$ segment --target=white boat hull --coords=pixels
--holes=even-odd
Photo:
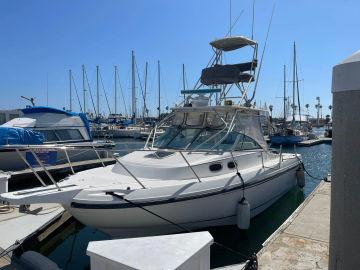
[[[148,210],[162,217],[191,230],[212,226],[230,225],[236,223],[236,209],[238,202],[241,200],[243,192],[239,186],[228,191],[225,190],[213,195],[205,195],[189,199],[163,203],[149,203],[142,206]],[[99,229],[116,238],[172,233],[181,231],[181,229],[167,221],[158,217],[135,205],[110,209],[87,209],[89,205],[84,208],[80,205],[73,205],[63,205],[74,217],[83,223]],[[252,185],[246,187],[245,192],[245,197],[249,201],[251,208],[251,217],[256,216],[270,206],[277,200],[297,184],[296,171],[299,166],[295,166],[279,174],[267,179],[263,179]]]

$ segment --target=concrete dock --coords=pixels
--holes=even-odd
[[[332,144],[332,138],[320,137],[319,138],[307,140],[300,142],[296,145],[301,146],[311,146],[321,144]]]
[[[280,228],[276,231],[264,242],[263,247],[258,254],[259,269],[263,270],[278,269],[278,270],[285,269],[303,270],[306,269],[328,269],[329,247],[330,213],[330,190],[331,184],[328,182],[321,182],[317,188],[312,192],[298,208],[284,223]]]

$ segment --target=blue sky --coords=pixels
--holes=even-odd
[[[46,88],[48,78],[49,105],[60,108],[69,106],[69,90],[68,70],[72,69],[78,90],[81,90],[81,65],[85,64],[93,93],[95,89],[95,67],[99,64],[111,108],[114,108],[113,72],[114,64],[118,66],[127,106],[130,107],[131,67],[131,50],[135,51],[137,62],[142,77],[146,60],[149,62],[149,87],[148,106],[155,112],[157,96],[156,65],[158,58],[161,62],[162,104],[171,106],[180,100],[181,78],[181,64],[185,64],[189,88],[194,84],[212,54],[212,50],[208,44],[212,39],[224,36],[229,29],[229,0],[184,0],[180,1],[158,0],[68,0],[58,1],[0,0],[0,89],[1,93],[0,108],[5,109],[24,107],[27,103],[20,99],[20,95],[35,96],[37,100],[37,105],[46,105]],[[325,115],[331,102],[331,67],[360,48],[360,21],[358,17],[360,13],[360,2],[355,0],[336,1],[332,0],[277,0],[276,6],[256,97],[257,102],[273,104],[275,115],[281,112],[281,100],[277,97],[282,95],[282,66],[286,64],[290,73],[292,46],[294,40],[297,44],[299,78],[304,80],[300,84],[302,104],[309,103],[313,115],[316,95],[321,97]],[[250,35],[251,25],[252,0],[232,0],[232,14],[234,19],[244,10],[242,15],[233,30],[233,34]],[[255,33],[254,37],[259,43],[261,52],[274,1],[256,0]],[[228,63],[246,60],[244,51],[227,58]],[[103,93],[101,99],[101,112],[108,113]],[[118,110],[124,111],[123,103],[120,97]],[[80,110],[75,97],[73,102],[75,110]]]

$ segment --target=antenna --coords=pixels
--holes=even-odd
[[[97,113],[98,117],[100,113],[99,109],[100,109],[99,99],[100,101],[99,86],[99,67],[97,64],[96,69],[96,79],[97,95]]]
[[[69,108],[71,112],[72,110],[72,72],[70,68],[69,73]]]
[[[146,62],[145,68],[145,72],[144,87],[144,98],[143,96],[144,100],[144,116],[146,113],[147,118],[148,116],[148,110],[146,104],[147,88],[147,84],[148,68],[148,62]]]
[[[253,4],[252,15],[252,24],[251,39],[253,40],[254,33],[254,29],[255,15],[255,0],[253,0]]]
[[[86,66],[82,65],[82,76],[83,92],[83,112],[86,113],[86,96],[85,81],[85,67]]]
[[[135,58],[134,51],[132,51],[132,118],[134,118],[134,122],[136,123],[136,113],[137,115],[136,106],[136,97],[135,80]]]
[[[229,0],[229,9],[230,7],[229,14],[230,12],[229,16],[230,14],[229,19],[229,33],[231,37],[232,23],[232,2],[233,1]]]
[[[46,103],[48,107],[48,97],[49,99],[48,90],[48,74],[47,72],[46,79]]]
[[[161,109],[160,104],[161,106],[160,99],[160,62],[158,59],[158,117],[160,121]]]
[[[115,93],[114,100],[115,98],[114,109],[114,113],[117,114],[117,67],[115,64],[114,69],[114,85],[115,83],[114,88]]]
[[[256,91],[258,83],[260,76],[260,74],[262,66],[264,55],[267,44],[269,34],[271,25],[272,23],[273,16],[275,9],[275,3],[274,3],[268,27],[266,37],[265,42],[262,53],[259,67],[259,71],[256,80],[253,93],[251,98],[246,103],[250,104],[250,103],[253,99],[255,96]]]

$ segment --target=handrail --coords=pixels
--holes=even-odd
[[[194,170],[190,164],[185,157],[181,151],[179,151],[180,154],[183,158],[187,164],[190,169],[196,177],[200,183],[201,182],[202,182],[199,177]]]
[[[15,150],[24,151],[34,149],[34,150],[43,149],[48,149],[63,150],[65,149],[69,151],[76,150],[94,150],[92,146],[85,147],[81,146],[65,146],[43,145],[7,145],[5,146],[0,146],[0,150]],[[192,150],[170,149],[160,149],[156,148],[152,149],[136,148],[118,149],[114,149],[95,147],[96,151],[101,152],[101,151],[114,152],[128,152],[132,151],[153,152],[159,150],[169,152],[173,152],[175,153],[180,151],[184,152],[195,153],[222,153],[225,151],[221,150]]]
[[[36,177],[40,182],[43,186],[47,186],[46,185],[39,175],[30,164],[23,156],[18,149],[15,149],[18,154],[20,157],[24,162],[30,169],[33,172]]]
[[[45,172],[52,182],[57,188],[60,192],[61,190],[61,189],[50,173],[48,171],[44,165],[41,161],[36,154],[32,148],[31,150],[30,150],[32,154],[38,163],[42,168]]]
[[[94,146],[94,144],[92,147],[97,156],[99,160],[102,164],[103,167],[105,167],[105,165],[99,154]]]
[[[72,172],[72,174],[75,174],[75,171],[74,170],[71,162],[66,148],[62,149],[64,150],[67,160]]]
[[[122,164],[118,158],[113,155],[112,155],[116,162],[121,165],[124,170],[133,177],[138,184],[140,184],[140,186],[144,189],[146,189],[146,187],[142,184],[140,180],[138,180],[136,176],[129,171],[124,164]]]

